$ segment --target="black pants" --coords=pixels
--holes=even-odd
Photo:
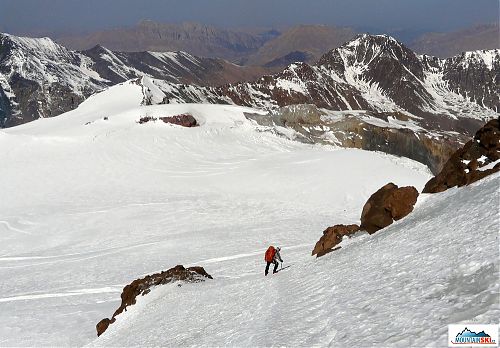
[[[278,268],[278,262],[276,261],[272,261],[274,262],[267,262],[267,264],[265,270],[265,274],[267,277],[269,270],[269,266],[270,268],[271,263],[274,263],[274,266],[273,273],[276,273]]]

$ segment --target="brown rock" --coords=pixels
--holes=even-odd
[[[328,227],[323,233],[323,235],[320,239],[316,244],[312,252],[312,255],[317,255],[318,258],[334,250],[334,247],[339,244],[342,240],[343,236],[349,235],[353,234],[359,230],[359,226],[354,224],[350,225],[336,225],[332,227]]]
[[[391,182],[381,188],[370,197],[364,206],[361,217],[361,225],[360,229],[365,230],[371,234],[393,223],[394,220],[398,220],[409,214],[412,211],[418,197],[418,191],[413,187],[407,187],[397,188],[399,187]]]
[[[444,191],[451,187],[468,185],[500,170],[500,162],[490,169],[484,170],[480,168],[496,161],[500,158],[500,139],[499,120],[495,119],[490,121],[477,132],[473,139],[468,142],[460,149],[455,152],[446,163],[440,173],[430,180],[425,186],[423,192],[426,193],[435,193]]]
[[[394,220],[398,220],[402,218],[411,213],[416,202],[419,194],[415,187],[404,187],[394,190],[389,196],[386,201],[387,207],[391,212],[392,217]]]
[[[192,115],[188,114],[180,114],[182,115],[178,115],[169,117],[162,117],[160,118],[163,122],[168,123],[179,125],[185,127],[194,127],[198,125],[196,120]]]
[[[124,287],[121,297],[122,301],[120,307],[116,310],[111,319],[106,318],[102,320],[96,325],[97,335],[99,336],[116,320],[116,316],[125,311],[127,307],[136,303],[136,299],[139,295],[143,296],[149,293],[154,286],[166,284],[177,281],[194,282],[203,282],[206,278],[213,279],[211,275],[206,272],[203,267],[195,266],[197,267],[184,268],[181,264],[175,267],[163,272],[150,275],[143,278],[134,280],[132,283]]]
[[[97,336],[99,336],[106,331],[110,324],[114,323],[116,319],[114,318],[110,319],[108,318],[104,318],[106,319],[102,319],[96,326],[97,334]]]

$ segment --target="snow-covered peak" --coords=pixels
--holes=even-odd
[[[51,94],[52,86],[56,90],[62,88],[69,90],[73,95],[67,96],[69,100],[61,102],[66,103],[77,96],[81,97],[88,96],[92,91],[101,90],[105,85],[99,75],[91,69],[92,63],[80,53],[71,51],[53,41],[49,38],[34,38],[20,37],[8,34],[0,34],[0,47],[2,51],[0,58],[0,63],[3,76],[0,87],[5,90],[14,90],[10,80],[19,76],[23,78],[22,84],[32,82],[29,88],[32,90],[34,85],[40,86],[41,94]],[[48,95],[38,96],[41,101],[37,104],[49,103],[53,97],[57,98],[62,97],[60,91],[58,96]],[[15,98],[16,93],[11,92],[11,97]]]
[[[0,45],[3,47],[7,47],[10,52],[10,56],[30,54],[30,56],[43,57],[47,59],[58,60],[71,58],[72,54],[69,50],[47,37],[39,38],[20,37],[8,34],[0,34]]]
[[[414,55],[408,48],[394,38],[388,35],[381,35],[360,34],[357,37],[338,48],[332,50],[319,60],[322,61],[327,61],[336,55],[351,56],[355,56],[357,61],[367,62],[368,61],[379,55],[385,55],[390,56],[396,59],[400,59],[405,55],[409,54]]]
[[[460,63],[463,67],[467,67],[472,64],[477,66],[477,64],[486,66],[487,70],[492,70],[495,64],[500,64],[500,49],[493,49],[491,50],[480,50],[465,52],[461,55],[456,57],[456,59],[461,61]]]
[[[392,36],[384,34],[380,35],[376,35],[368,34],[364,33],[359,35],[344,46],[352,47],[364,45],[377,45],[381,46],[386,45],[393,45],[402,46],[402,44]]]

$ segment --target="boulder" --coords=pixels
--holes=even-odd
[[[350,225],[337,225],[330,227],[323,231],[323,235],[320,239],[316,244],[311,254],[320,257],[334,250],[335,246],[337,246],[342,240],[344,236],[348,236],[353,234],[359,230],[359,226],[354,224]]]
[[[500,140],[499,119],[494,119],[489,122],[480,129],[476,134],[473,139],[468,142],[460,149],[455,152],[445,164],[441,172],[427,182],[422,193],[434,193],[441,192],[456,186],[460,187],[472,183],[496,172],[500,171]]]
[[[177,281],[192,282],[201,282],[208,278],[209,280],[214,278],[206,272],[203,267],[196,266],[196,267],[185,268],[181,265],[162,272],[147,276],[143,278],[134,280],[131,284],[125,286],[121,295],[121,306],[116,310],[111,318],[106,318],[102,320],[96,325],[97,335],[99,336],[116,320],[116,316],[125,311],[127,307],[136,304],[136,299],[139,295],[143,296],[149,293],[154,286],[166,284]]]
[[[178,125],[185,127],[194,127],[198,125],[196,120],[192,115],[188,114],[179,114],[181,115],[177,115],[169,117],[162,117],[160,118],[163,122]]]
[[[110,319],[108,318],[104,318],[106,319],[102,319],[96,326],[97,334],[97,336],[99,336],[106,331],[110,324],[114,323],[117,320],[114,318]]]
[[[361,216],[361,224],[360,229],[365,230],[371,234],[379,230],[392,224],[394,220],[398,220],[409,214],[413,209],[419,195],[417,190],[413,186],[399,188],[396,184],[390,183],[381,188],[371,196],[365,204]]]

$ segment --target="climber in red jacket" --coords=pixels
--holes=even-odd
[[[272,262],[274,265],[273,274],[278,272],[277,271],[279,262],[283,262],[283,261],[280,254],[281,247],[276,247],[270,246],[267,250],[265,254],[266,267],[265,270],[265,276],[267,276],[269,271],[269,268]]]

